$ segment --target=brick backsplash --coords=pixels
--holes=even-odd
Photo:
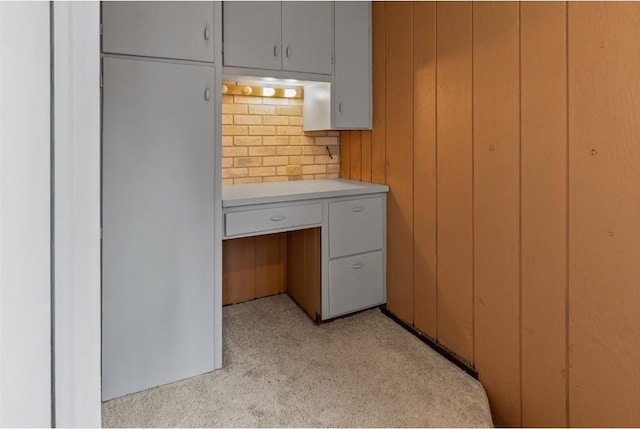
[[[302,132],[302,99],[230,95],[223,95],[222,116],[222,176],[223,184],[251,183],[339,177],[340,166],[339,153],[339,131]],[[287,174],[287,166],[300,166],[303,174]],[[328,145],[333,159],[325,152]]]

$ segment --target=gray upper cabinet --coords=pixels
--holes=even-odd
[[[264,1],[250,2],[223,2],[223,26],[224,66],[273,70],[282,70],[282,52],[281,29],[282,7],[281,2]]]
[[[333,4],[329,2],[282,2],[282,32],[283,58],[283,70],[324,74],[330,75],[333,70],[332,62],[333,28]]]
[[[334,5],[334,61],[331,85],[317,83],[305,85],[305,96],[303,102],[303,130],[308,131],[334,129],[372,129],[372,52],[371,29],[371,2],[363,1],[336,1]]]
[[[333,2],[246,2],[223,2],[223,63],[227,67],[298,72],[331,75],[333,70],[332,62],[333,48]]]
[[[334,129],[370,129],[372,125],[371,36],[371,2],[343,2],[335,2],[335,66],[333,84],[333,97]]]
[[[214,42],[213,37],[214,7],[213,2],[102,2],[103,42],[103,52],[107,53],[208,62],[214,62]]]

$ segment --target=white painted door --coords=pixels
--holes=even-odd
[[[103,118],[103,250],[102,274],[103,348],[103,400],[109,399],[214,370],[214,197],[215,188],[214,105],[214,70],[213,66],[178,64],[132,59],[106,57],[104,61]]]
[[[282,10],[281,2],[267,1],[244,1],[240,2],[234,1],[223,2],[223,61],[225,66],[275,70],[282,70],[281,18]]]
[[[371,3],[367,1],[337,1],[335,5],[335,60],[333,109],[336,129],[370,129],[372,124],[371,51]]]
[[[193,2],[175,2],[153,1],[133,2],[107,1],[102,3],[103,41],[103,52],[109,53],[162,58],[182,59],[209,62],[214,62],[213,1]]]
[[[333,70],[332,60],[333,50],[333,3],[326,1],[317,2],[309,1],[284,1],[282,5],[283,70],[324,74],[330,75]]]

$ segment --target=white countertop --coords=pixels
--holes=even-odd
[[[389,191],[389,187],[385,185],[380,185],[343,179],[320,179],[316,180],[304,180],[250,184],[222,185],[222,197],[223,207],[231,207],[302,200],[381,193]]]

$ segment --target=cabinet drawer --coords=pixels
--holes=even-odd
[[[355,311],[375,306],[385,302],[384,289],[383,251],[377,251],[369,253],[330,261],[329,266],[329,305],[330,317],[334,317]]]
[[[296,227],[322,223],[322,209],[321,204],[310,204],[306,205],[285,207],[253,210],[229,213],[225,214],[225,234],[227,237],[245,234]]]
[[[329,208],[330,240],[329,244],[330,250],[330,258],[335,258],[352,254],[382,249],[384,243],[383,208],[382,197],[360,199],[330,203]]]

